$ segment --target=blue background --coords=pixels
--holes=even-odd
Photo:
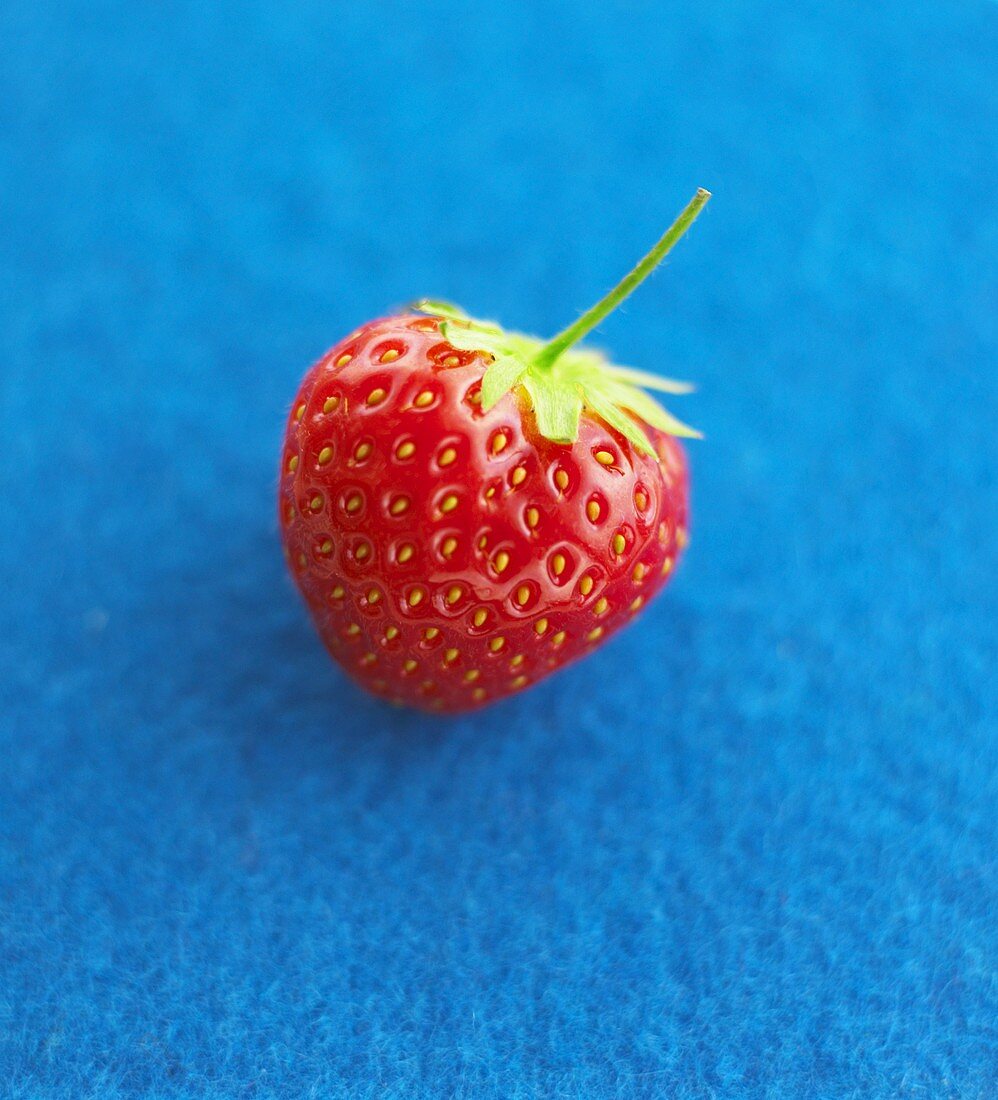
[[[993,1097],[998,1095],[998,747],[996,743],[996,158],[998,5],[988,2],[851,5],[802,0],[689,5],[566,3],[125,3],[15,0],[0,14],[0,694],[0,1094],[6,1097]],[[524,329],[552,333],[617,280],[701,183],[716,197],[669,263],[599,334],[623,362],[700,380],[700,393],[675,408],[708,432],[693,449],[694,543],[674,585],[640,622],[582,665],[483,715],[449,722],[389,710],[351,688],[326,659],[284,573],[274,518],[275,469],[284,415],[305,366],[351,327],[417,295],[440,295]]]

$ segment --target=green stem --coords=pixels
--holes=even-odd
[[[710,197],[710,191],[700,188],[672,225],[646,256],[605,296],[569,326],[549,341],[536,356],[534,365],[548,369],[561,354],[587,334],[618,306],[656,267],[683,235],[696,218]]]

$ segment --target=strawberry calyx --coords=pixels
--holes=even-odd
[[[694,388],[688,383],[613,364],[601,351],[576,345],[654,270],[692,223],[711,195],[701,188],[656,245],[617,286],[567,328],[549,341],[504,329],[497,324],[471,318],[455,305],[425,299],[413,307],[420,312],[440,318],[440,333],[455,349],[487,353],[492,360],[482,380],[482,407],[487,411],[516,386],[523,387],[533,408],[539,432],[553,442],[569,444],[577,440],[581,413],[586,407],[648,455],[655,453],[643,423],[673,436],[701,439],[701,434],[672,415],[647,393],[649,389],[673,395],[689,394]]]

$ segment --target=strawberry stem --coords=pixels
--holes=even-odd
[[[604,297],[543,347],[534,360],[534,366],[547,369],[570,347],[585,336],[619,305],[653,271],[692,224],[710,197],[710,191],[700,188],[679,216],[648,254]]]

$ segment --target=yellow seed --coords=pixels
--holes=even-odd
[[[427,641],[433,641],[440,633],[439,628],[431,627],[424,630],[424,639]]]
[[[307,561],[306,557],[303,553],[299,553],[298,560],[299,566],[304,567]]]
[[[468,401],[473,405],[479,405],[481,402],[481,395],[480,390],[476,390],[475,392],[471,393],[467,396]]]
[[[464,673],[464,680],[467,682],[473,682],[480,677],[480,671],[477,669],[471,669]]]
[[[647,506],[648,500],[647,496],[644,492],[638,491],[635,495],[635,502],[638,509],[643,511]]]
[[[484,688],[478,687],[472,692],[472,696],[476,701],[480,701],[486,697],[486,692]]]
[[[530,595],[530,591],[529,587],[525,585],[522,585],[517,588],[515,595],[516,602],[521,606],[523,606],[529,601]]]
[[[441,467],[446,467],[453,463],[457,457],[457,453],[455,449],[451,447],[443,449],[438,459],[438,462]]]
[[[534,624],[534,630],[539,635],[543,635],[547,630],[549,624],[547,618],[542,618]]]
[[[526,509],[525,515],[525,519],[528,527],[532,529],[536,527],[539,521],[539,511],[535,508],[531,507]]]
[[[376,655],[369,652],[365,654],[361,660],[361,663],[367,665],[371,664],[376,663]]]
[[[639,596],[634,599],[630,605],[629,609],[631,612],[635,612],[639,610],[643,604],[644,600],[643,596]]]
[[[434,394],[430,391],[423,391],[418,394],[413,403],[416,407],[423,408],[432,403]]]
[[[319,465],[324,465],[329,463],[333,455],[332,447],[326,446],[320,452],[317,460]]]
[[[483,534],[480,538],[477,545],[479,549],[485,549],[487,545],[488,540],[487,535]]]
[[[455,661],[459,655],[459,650],[456,648],[445,649],[444,658],[448,663]]]
[[[441,553],[443,557],[448,558],[451,556],[457,547],[457,539],[453,537],[447,537],[441,545]]]
[[[505,644],[505,638],[501,636],[498,636],[490,640],[489,645],[489,649],[494,653],[501,651]]]
[[[595,614],[598,616],[605,613],[609,606],[608,601],[605,597],[601,597],[595,604],[593,609]]]
[[[558,469],[554,475],[555,482],[558,488],[563,491],[569,486],[569,477],[566,471],[562,469]]]
[[[407,441],[398,445],[395,451],[396,457],[403,460],[411,457],[415,450],[415,444],[411,441]]]
[[[493,560],[493,568],[497,574],[501,574],[509,565],[510,557],[506,551],[499,551],[495,556]]]
[[[399,563],[404,563],[411,559],[414,553],[414,548],[409,544],[404,544],[397,550],[397,559]]]
[[[381,599],[381,594],[379,590],[375,588],[373,588],[367,591],[366,597],[369,604],[375,604]]]
[[[456,356],[451,355],[444,359],[442,365],[445,367],[454,367],[460,364],[460,359]]]
[[[525,658],[524,654],[518,654],[511,659],[510,664],[510,668],[516,668],[524,662]]]
[[[556,646],[560,646],[565,641],[566,635],[564,631],[558,631],[552,638],[552,645]]]
[[[553,554],[551,561],[552,572],[557,576],[561,576],[565,569],[566,565],[566,560],[564,555],[560,553]]]
[[[409,500],[405,497],[397,497],[391,504],[389,510],[391,515],[396,516],[403,514],[409,507]]]
[[[355,636],[360,633],[360,629],[359,625],[352,623],[348,625],[346,632],[349,636]]]
[[[593,588],[594,582],[592,576],[584,576],[579,583],[579,587],[580,593],[584,596],[588,596]]]
[[[458,501],[457,495],[450,494],[444,498],[440,505],[441,512],[448,513],[452,511],[457,507]]]
[[[510,480],[513,487],[518,486],[524,482],[527,476],[526,470],[522,467],[518,467],[512,472]]]
[[[340,585],[335,585],[331,592],[331,597],[338,600],[343,598],[345,594],[344,588]]]
[[[601,513],[601,509],[599,504],[596,500],[591,500],[587,503],[586,510],[587,516],[590,521],[594,523],[599,520]]]
[[[626,540],[622,533],[618,533],[613,536],[612,544],[613,550],[615,554],[619,555],[623,553],[626,547]]]
[[[676,531],[676,544],[681,551],[687,545],[688,537],[686,529],[680,526]]]
[[[521,688],[527,684],[528,678],[524,675],[520,675],[511,680],[511,686],[513,689],[517,689]]]
[[[417,606],[423,599],[425,594],[423,588],[416,587],[411,590],[407,598],[408,604],[413,607]]]
[[[295,505],[289,504],[286,513],[286,518],[287,522],[291,522],[294,518],[296,513],[294,506]]]
[[[358,494],[353,494],[346,500],[345,509],[348,513],[355,513],[362,507],[362,497]]]
[[[411,673],[418,667],[418,663],[415,659],[409,658],[404,663],[403,669],[407,673]]]
[[[388,349],[381,355],[380,360],[381,363],[385,363],[392,362],[399,358],[399,351],[395,349]]]
[[[668,532],[666,524],[663,521],[658,528],[658,540],[661,544],[665,544],[668,539]]]
[[[368,405],[376,405],[382,402],[387,395],[387,391],[383,388],[379,387],[370,392],[366,400]]]
[[[367,458],[371,453],[373,448],[371,443],[367,442],[361,442],[356,446],[354,453],[354,459],[359,462]]]
[[[320,553],[327,555],[331,553],[333,549],[333,545],[332,541],[327,539],[321,544],[320,548]]]
[[[366,543],[362,543],[355,549],[355,558],[359,561],[366,560],[370,553],[370,546]]]
[[[647,573],[647,566],[639,562],[634,567],[632,574],[632,578],[635,583],[639,583],[643,580]]]
[[[474,613],[473,620],[474,626],[480,628],[486,622],[488,615],[486,608],[480,608]]]
[[[352,360],[352,354],[344,354],[337,360],[335,365],[338,367],[346,366],[345,365]]]
[[[496,486],[491,486],[485,491],[484,497],[490,500],[495,497],[496,491]]]
[[[323,502],[323,498],[317,494],[310,501],[309,506],[312,511],[317,511],[321,509]]]
[[[596,627],[587,634],[587,641],[596,641],[603,635],[603,627]]]
[[[673,564],[673,558],[667,557],[663,562],[661,570],[661,575],[665,576],[671,571]]]
[[[460,600],[462,594],[462,590],[459,586],[455,585],[449,588],[446,594],[446,602],[448,605],[452,605]]]
[[[299,458],[296,454],[289,458],[287,465],[287,470],[292,473],[296,470],[299,464]]]
[[[492,450],[493,454],[499,454],[507,447],[508,440],[507,436],[502,432],[498,432],[493,438],[492,443]]]
[[[334,395],[326,399],[323,406],[323,413],[329,413],[335,410],[339,404],[339,397]]]
[[[613,464],[615,460],[613,454],[605,450],[600,450],[595,453],[595,458],[601,465],[608,466]]]
[[[301,403],[295,411],[294,418],[296,421],[300,421],[304,415],[306,408],[305,403]]]
[[[387,641],[393,641],[399,634],[399,629],[394,626],[388,626],[385,631],[385,637]]]

